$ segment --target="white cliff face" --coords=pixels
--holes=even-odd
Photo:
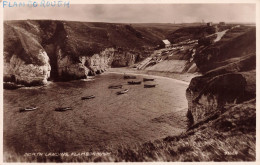
[[[99,74],[111,67],[112,63],[118,64],[118,66],[128,66],[134,64],[136,56],[131,53],[123,51],[119,51],[113,48],[108,48],[99,53],[92,56],[79,56],[76,61],[69,56],[65,54],[61,48],[57,46],[54,51],[54,56],[56,56],[56,60],[54,59],[57,64],[53,69],[57,70],[57,78],[63,80],[70,80],[74,79],[87,78],[88,75],[92,75]],[[5,58],[4,67],[4,75],[8,81],[12,80],[23,84],[35,85],[46,84],[47,80],[50,76],[51,67],[50,64],[50,60],[46,52],[42,49],[40,49],[38,54],[34,55],[40,62],[42,66],[34,64],[28,64],[19,57],[19,55],[13,55],[8,63]]]
[[[113,59],[115,52],[116,51],[112,48],[108,48],[98,54],[94,54],[93,56],[89,57],[85,57],[85,63],[92,71],[96,73],[97,72],[102,72],[104,71],[111,66],[111,63]]]
[[[6,58],[5,57],[9,56],[8,55],[8,53],[6,52],[4,52],[4,72],[3,71],[4,77],[9,78],[13,75],[13,72],[11,68],[10,62],[7,62]]]
[[[11,59],[10,58],[10,63],[6,63],[5,61],[4,70],[4,76],[13,76],[15,77],[15,81],[18,82],[29,84],[34,84],[32,83],[41,84],[46,84],[49,77],[51,68],[48,61],[49,61],[49,58],[44,50],[39,50],[39,52],[38,57],[43,61],[44,65],[40,66],[32,64],[27,64],[21,59],[16,55],[13,55]]]
[[[80,62],[78,63],[73,63],[69,56],[64,56],[62,51],[61,49],[57,49],[57,58],[58,72],[59,76],[70,76],[80,78],[86,78],[88,74],[89,70],[84,64],[85,60],[84,58],[80,58]]]

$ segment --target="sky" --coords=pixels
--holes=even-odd
[[[67,7],[37,7],[33,8],[23,7],[4,7],[4,20],[13,20],[36,19],[68,20],[72,21],[95,22],[131,23],[183,23],[202,22],[203,19],[206,22],[218,22],[222,21],[229,22],[235,22],[256,23],[256,9],[254,4],[70,4],[69,8]]]

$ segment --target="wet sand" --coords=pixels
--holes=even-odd
[[[155,82],[148,82],[157,84],[156,88],[143,88],[143,81],[141,85],[128,85],[126,80],[123,79],[122,73],[105,73],[98,76],[92,81],[87,81],[53,82],[45,87],[22,88],[17,90],[4,90],[4,152],[9,153],[23,154],[26,152],[79,152],[92,150],[96,151],[116,148],[121,145],[132,145],[136,143],[141,143],[166,137],[172,135],[177,135],[186,130],[187,124],[186,118],[187,106],[187,101],[185,95],[187,84],[173,79],[155,76]],[[121,95],[115,95],[121,89],[108,89],[108,85],[113,85],[122,84],[124,89],[129,89],[128,93]],[[27,106],[38,106],[39,109],[31,112],[19,113],[19,108]],[[54,111],[54,109],[61,106],[71,106],[74,110],[63,112]],[[96,98],[89,100],[81,100],[81,97],[95,94]],[[143,77],[152,77],[144,75],[137,75],[138,80],[142,80]]]

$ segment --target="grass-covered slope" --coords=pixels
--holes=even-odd
[[[191,40],[195,40],[206,36],[212,34],[216,32],[218,30],[215,27],[211,26],[202,25],[200,26],[192,26],[188,27],[180,28],[173,32],[168,34],[167,37],[168,40],[172,43],[176,43],[190,39]]]
[[[218,68],[230,65],[233,63],[239,63],[242,61],[249,61],[249,63],[242,66],[244,70],[250,70],[255,68],[256,42],[256,31],[254,27],[240,26],[242,27],[237,27],[227,31],[220,41],[217,42],[208,46],[203,47],[203,46],[198,48],[194,57],[194,60],[202,73],[205,73]]]
[[[105,23],[76,22],[72,21],[62,21],[40,20],[27,20],[23,21],[6,21],[4,24],[4,43],[4,49],[6,53],[7,51],[10,57],[15,51],[13,48],[15,45],[20,46],[19,40],[18,36],[14,30],[14,26],[29,34],[25,37],[31,37],[44,47],[47,44],[55,42],[55,43],[59,42],[63,49],[64,48],[66,53],[72,56],[91,56],[96,53],[98,53],[106,48],[114,47],[117,48],[122,48],[128,50],[143,51],[152,48],[156,47],[158,42],[163,39],[168,32],[175,30],[170,27],[165,29],[161,29],[157,27],[149,27],[149,25],[135,25],[127,24]],[[19,53],[18,54],[28,62],[33,62],[28,60]]]

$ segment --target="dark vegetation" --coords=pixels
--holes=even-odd
[[[242,70],[250,70],[255,68],[255,61],[256,39],[256,32],[255,28],[243,26],[241,27],[232,29],[227,32],[220,41],[214,44],[208,45],[205,47],[198,48],[197,52],[194,57],[194,59],[201,72],[204,73],[208,72],[219,67],[223,67],[223,66],[227,67],[233,63],[239,62]],[[244,59],[244,63],[240,62]],[[250,65],[246,62],[249,61]]]
[[[199,39],[208,35],[215,33],[217,30],[217,28],[212,26],[210,27],[203,25],[199,26],[193,26],[189,27],[181,28],[167,35],[167,39],[172,43],[177,43],[186,40],[190,39],[192,40]]]

